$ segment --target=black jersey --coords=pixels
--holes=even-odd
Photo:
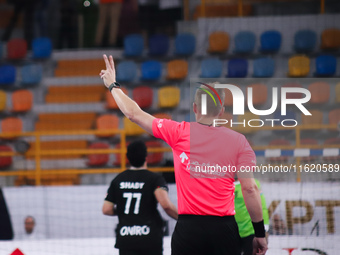
[[[156,246],[162,246],[163,232],[163,221],[157,209],[157,201],[153,192],[158,188],[162,188],[168,190],[166,183],[163,177],[160,175],[147,170],[126,170],[118,175],[111,183],[107,193],[105,200],[114,203],[116,206],[115,212],[118,216],[119,221],[116,232],[116,248],[132,248],[149,249]]]

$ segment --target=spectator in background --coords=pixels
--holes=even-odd
[[[24,22],[23,20],[24,28],[24,37],[27,42],[27,45],[29,49],[31,47],[31,43],[34,38],[34,20],[35,10],[38,4],[41,0],[9,0],[9,4],[10,3],[14,5],[14,11],[13,15],[10,20],[1,39],[3,41],[8,41],[11,37],[13,30],[14,29],[19,18],[19,16],[23,11],[24,15]]]
[[[156,33],[157,26],[158,28],[160,24],[161,17],[158,4],[159,4],[158,0],[138,0],[139,12],[138,11],[139,22],[141,30],[141,32],[143,35],[145,42],[148,42],[148,37],[151,35]],[[144,44],[147,45],[147,43]]]
[[[160,0],[159,3],[159,7],[161,15],[161,27],[159,32],[167,34],[169,36],[175,36],[176,34],[176,22],[182,19],[182,1],[180,0]]]
[[[269,234],[272,235],[286,235],[287,233],[287,231],[286,226],[284,222],[278,214],[274,214],[272,218],[272,221],[269,230]]]
[[[39,234],[38,234],[34,231],[35,227],[35,220],[33,216],[27,216],[24,222],[25,232],[21,239],[28,240],[38,240],[43,238],[43,236]]]
[[[74,0],[61,0],[60,3],[60,24],[59,35],[58,48],[76,48],[78,45],[78,17],[77,2]]]
[[[123,0],[99,0],[99,15],[98,19],[96,35],[95,40],[95,47],[103,47],[103,38],[105,27],[108,21],[109,28],[108,36],[108,45],[112,47],[116,45],[118,31],[119,21],[121,13],[122,3]]]
[[[124,0],[122,4],[122,8],[119,23],[119,25],[117,43],[116,47],[123,47],[123,41],[124,37],[130,34],[138,33],[140,32],[140,28],[138,20],[138,0]]]

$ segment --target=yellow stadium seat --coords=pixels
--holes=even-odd
[[[143,129],[133,122],[131,121],[126,117],[125,116],[123,120],[124,128],[125,132],[127,136],[137,136],[145,133],[144,129]]]
[[[303,77],[308,75],[310,71],[310,59],[306,56],[301,55],[299,56],[294,56],[290,58],[288,63],[289,67],[289,69],[288,76],[295,77]]]
[[[223,53],[227,51],[229,47],[229,36],[226,32],[220,31],[215,31],[217,32],[212,32],[209,36],[209,47],[207,51],[211,53]]]
[[[4,111],[6,109],[7,97],[5,92],[4,91],[0,91],[0,111]]]
[[[249,124],[251,125],[248,125],[248,121],[251,120],[256,119],[260,119],[260,117],[250,112],[245,112],[244,115],[239,115],[237,119],[237,122],[241,122],[241,124],[233,125],[233,127],[241,128],[239,130],[239,131],[244,134],[250,134],[255,132],[259,130],[255,127],[250,127],[253,126],[259,126],[262,124],[258,121],[251,121]],[[244,122],[245,124],[243,125],[242,123]]]
[[[180,89],[176,87],[172,86],[166,86],[159,89],[158,92],[159,107],[162,108],[171,108],[175,107],[179,104],[180,100]]]
[[[188,73],[188,62],[185,60],[172,60],[167,63],[167,79],[172,80],[177,80],[186,78],[186,77]]]
[[[336,100],[337,103],[340,103],[340,83],[337,83],[335,88]]]

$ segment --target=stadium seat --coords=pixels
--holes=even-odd
[[[307,126],[321,126],[323,122],[323,113],[319,110],[309,110],[312,115],[307,115],[301,114],[301,119],[302,125]]]
[[[117,81],[120,82],[131,82],[135,80],[137,76],[137,66],[135,62],[131,61],[121,61],[117,66],[117,72],[116,70],[117,77]]]
[[[156,113],[152,115],[155,116],[153,117],[160,119],[170,119],[171,121],[172,117],[170,114],[164,113]]]
[[[122,165],[121,164],[121,153],[116,153],[114,154],[115,156],[115,162],[114,160],[113,165],[118,166]],[[126,152],[124,152],[125,158],[125,163],[126,165],[130,163],[129,162],[126,156]],[[121,144],[120,143],[116,145],[115,148],[115,149],[119,149],[121,148]],[[126,146],[130,145],[129,144],[129,142],[126,142]]]
[[[30,64],[23,66],[21,69],[21,76],[22,80],[21,81],[23,85],[26,85],[39,84],[42,78],[43,72],[42,66],[38,64]]]
[[[291,145],[289,141],[286,139],[274,139],[271,141],[270,142],[268,146],[268,149],[284,149]],[[268,161],[273,164],[283,164],[288,162],[288,156],[281,156],[277,157],[272,157],[268,158]]]
[[[316,45],[317,37],[316,33],[314,31],[310,30],[300,30],[296,32],[294,36],[294,50],[299,53],[308,53],[313,51]]]
[[[294,56],[290,58],[288,63],[289,67],[289,69],[288,76],[293,77],[304,77],[308,75],[310,70],[310,59],[306,56],[301,55],[299,56]]]
[[[135,123],[131,121],[126,117],[124,117],[123,120],[123,124],[126,136],[137,136],[145,133],[144,129],[143,129]]]
[[[329,123],[331,125],[339,125],[340,119],[340,109],[338,108],[339,109],[334,109],[330,111],[328,115]]]
[[[333,147],[339,147],[340,145],[340,138],[338,137],[334,138],[331,138],[327,139],[324,143],[324,147],[328,147],[326,148]],[[326,156],[328,157],[323,157],[324,161],[329,164],[338,164],[340,160],[340,156]]]
[[[281,126],[281,122],[284,120],[288,120],[283,122],[283,124],[287,126],[291,126],[295,125],[295,122],[293,121],[288,121],[291,119],[296,120],[296,113],[292,111],[288,110],[286,111],[286,115],[281,115],[281,111],[278,110],[274,112],[274,116],[273,119],[277,119],[280,121],[275,121],[274,124],[274,126]],[[295,131],[291,129],[287,130],[283,130],[281,129],[279,130],[273,130],[273,132],[275,135],[279,135],[284,136],[292,134]]]
[[[96,120],[96,129],[99,130],[103,131],[108,130],[117,130],[119,127],[119,119],[116,115],[110,114],[106,114],[99,116]],[[97,137],[106,137],[104,138],[111,137],[112,137],[116,134],[97,134]]]
[[[318,145],[318,141],[316,139],[310,138],[304,138],[306,139],[301,139],[300,142],[301,147],[310,148],[314,146]],[[317,158],[317,156],[309,156],[307,157],[301,157],[302,162],[305,163],[314,163]]]
[[[321,55],[316,58],[316,69],[315,76],[323,76],[321,77],[333,76],[336,72],[337,61],[335,57],[331,55]]]
[[[322,49],[331,50],[335,50],[340,48],[340,29],[336,28],[329,28],[331,29],[326,29],[322,32],[321,39],[321,47]]]
[[[194,35],[187,33],[181,33],[183,34],[178,34],[175,39],[175,54],[180,55],[187,56],[192,55],[195,51],[196,43],[196,39]]]
[[[0,168],[3,169],[8,167],[11,166],[12,162],[12,156],[0,156]],[[13,152],[12,148],[6,145],[0,145],[0,152]]]
[[[0,91],[0,111],[4,111],[6,109],[7,101],[7,97],[6,92],[5,92],[1,90]]]
[[[337,103],[340,103],[340,82],[336,84],[335,89],[336,99],[335,99]]]
[[[330,95],[330,85],[326,82],[314,82],[308,86],[308,90],[309,90],[311,94],[311,98],[309,102],[307,103],[314,104],[321,104],[326,103],[329,101]]]
[[[144,109],[144,108],[148,108],[152,106],[153,100],[153,89],[147,86],[140,86],[135,88],[134,88],[132,92],[132,97],[133,99],[139,106],[140,107]]]
[[[8,41],[7,46],[7,58],[12,60],[16,60],[25,58],[27,53],[27,42],[23,39],[12,39]]]
[[[105,93],[106,103],[106,108],[111,110],[115,110],[119,109],[119,108],[117,104],[110,91],[108,89]],[[124,87],[122,87],[121,89],[127,96],[128,94],[128,90]]]
[[[231,91],[229,89],[225,89],[225,97],[224,106],[233,106],[233,97]],[[234,85],[236,86],[241,89],[238,85]]]
[[[256,38],[254,33],[250,31],[241,31],[236,34],[234,39],[235,45],[235,53],[248,54],[253,52],[255,45]]]
[[[260,37],[260,42],[261,46],[260,47],[260,51],[266,53],[273,53],[278,52],[281,46],[281,40],[282,40],[280,32],[275,30],[270,30],[262,33]]]
[[[178,106],[178,105],[180,101],[180,90],[178,87],[170,86],[164,86],[158,90],[158,104],[160,108],[172,108]]]
[[[224,53],[228,50],[229,46],[229,37],[228,33],[221,31],[214,31],[216,32],[212,32],[209,36],[209,47],[207,51],[210,53]]]
[[[162,66],[161,62],[152,60],[148,61],[146,61],[142,63],[141,70],[142,75],[141,79],[144,80],[157,80],[161,78],[162,72]]]
[[[156,165],[160,163],[163,159],[163,152],[148,152],[148,154],[146,160],[149,166],[150,165]],[[163,146],[161,142],[157,141],[148,141],[144,143],[148,149],[153,148],[163,148]]]
[[[228,76],[226,77],[233,78],[242,78],[247,76],[248,68],[248,63],[246,59],[230,59],[228,63]]]
[[[241,124],[237,125],[234,126],[239,128],[239,132],[243,134],[251,134],[258,131],[259,129],[250,126],[251,125],[256,126],[262,124],[257,121],[251,122],[250,121],[250,125],[248,125],[248,121],[251,120],[256,119],[260,119],[260,116],[258,116],[250,112],[245,112],[244,115],[238,115],[237,119],[237,123],[238,122],[242,123],[245,122],[245,125]]]
[[[131,35],[127,35],[124,39],[124,55],[128,57],[138,57],[142,55],[144,48],[144,40],[141,34],[132,34]]]
[[[50,57],[52,53],[52,43],[49,37],[41,37],[39,38],[35,38],[32,42],[33,59],[45,59]]]
[[[259,58],[254,60],[253,63],[253,76],[256,77],[272,77],[274,74],[275,67],[275,63],[274,59],[267,57],[265,58]]]
[[[26,112],[31,110],[33,103],[33,95],[31,91],[24,89],[20,89],[22,90],[18,90],[12,93],[12,111],[17,113],[21,113]]]
[[[1,120],[1,133],[9,133],[13,132],[14,133],[18,133],[22,132],[23,128],[23,123],[21,119],[16,117],[8,117]],[[19,136],[16,135],[12,135],[3,137],[5,139],[13,139]]]
[[[93,167],[101,167],[106,165],[109,160],[109,155],[111,154],[88,154],[87,156],[88,158],[87,165]],[[105,143],[101,142],[96,142],[87,147],[90,149],[109,149],[109,145]]]
[[[247,95],[248,93],[248,88],[252,88],[252,94],[253,92],[252,99],[253,105],[259,105],[263,104],[267,102],[267,98],[268,94],[267,86],[263,84],[253,84],[249,86],[247,86]],[[248,96],[247,97],[248,99]]]
[[[169,49],[169,44],[170,44],[168,36],[160,34],[156,35],[154,35],[149,38],[149,55],[154,56],[163,56],[167,54]]]
[[[287,93],[286,95],[287,99],[300,99],[304,96],[303,95],[302,93],[290,92],[292,93]],[[282,88],[302,88],[302,86],[300,84],[296,83],[287,83],[282,86]]]
[[[10,65],[3,65],[1,66],[0,67],[0,85],[9,85],[15,83],[16,77],[16,69],[14,66]]]
[[[177,80],[184,79],[187,77],[188,71],[188,62],[185,60],[172,60],[167,63],[167,77],[165,77],[169,80]]]
[[[221,77],[222,73],[222,61],[217,58],[206,58],[208,59],[204,59],[201,63],[201,78],[217,78]]]

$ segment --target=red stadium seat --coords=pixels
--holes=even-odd
[[[151,165],[156,165],[160,163],[162,161],[163,157],[163,152],[148,152],[147,161],[148,164]],[[148,141],[144,144],[146,144],[147,148],[162,148],[163,146],[161,142],[157,141]]]
[[[301,93],[287,93],[286,95],[287,99],[299,99],[303,97],[303,94]],[[302,86],[300,84],[296,83],[288,83],[284,85],[283,84],[282,88],[302,88]]]
[[[27,42],[23,39],[11,39],[7,44],[7,55],[8,59],[14,59],[12,60],[22,59],[26,57],[27,51]]]
[[[12,156],[0,156],[0,168],[5,168],[9,167],[12,163]],[[11,152],[13,151],[10,146],[4,145],[0,145],[0,152]]]
[[[249,87],[253,88],[252,93],[253,93],[252,97],[253,101],[253,105],[257,105],[266,103],[267,99],[267,89],[266,85],[262,84],[253,84],[247,87],[247,92],[248,94],[248,89]]]
[[[150,87],[146,86],[141,86],[134,88],[132,92],[133,96],[133,100],[142,108],[148,108],[152,106],[153,98],[153,91]]]
[[[88,156],[88,160],[87,165],[90,166],[105,166],[107,163],[109,159],[109,154],[89,154]],[[109,147],[109,145],[105,143],[97,142],[92,144],[87,148],[92,149],[108,149]]]
[[[114,166],[118,166],[121,165],[121,153],[115,153],[115,157],[116,157],[114,162],[113,164]],[[115,149],[120,149],[121,147],[120,143],[119,145],[118,143],[115,147]],[[129,163],[127,157],[126,158],[126,166]],[[126,145],[127,147],[129,144],[129,142],[127,142]],[[126,154],[125,152],[124,154]]]

